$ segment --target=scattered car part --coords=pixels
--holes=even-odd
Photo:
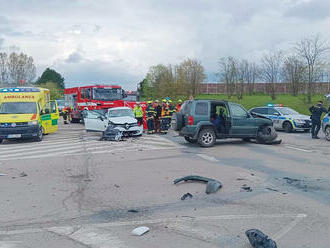
[[[188,176],[180,178],[174,180],[174,184],[176,184],[182,181],[196,181],[203,182],[207,183],[206,192],[207,194],[214,193],[219,190],[222,186],[221,182],[218,181],[213,179],[199,176],[195,175],[192,175]]]
[[[278,136],[274,128],[275,127],[269,126],[263,126],[261,127],[260,127],[257,133],[257,135],[256,139],[258,143],[260,143],[265,144],[270,143],[276,140],[277,136]]]
[[[214,193],[218,191],[221,187],[222,186],[220,182],[215,180],[212,180],[208,182],[206,188],[206,194]]]
[[[193,198],[193,195],[189,193],[184,194],[181,198],[181,200],[186,200],[188,197],[189,199]]]
[[[139,211],[134,209],[130,209],[126,212],[133,213],[138,213]]]
[[[141,236],[146,233],[149,232],[150,229],[148,227],[142,226],[140,227],[138,227],[134,229],[131,233],[135,236]]]
[[[240,188],[248,192],[252,192],[252,188],[248,186],[243,186]]]
[[[102,133],[102,137],[101,140],[114,141],[119,141],[121,140],[123,135],[122,132],[117,129],[110,126],[108,126],[106,130]]]
[[[20,173],[20,177],[24,177],[28,176],[24,171]]]
[[[276,242],[271,239],[266,235],[264,233],[257,229],[249,229],[251,230],[247,230],[245,233],[248,238],[250,243],[253,248],[277,248]]]

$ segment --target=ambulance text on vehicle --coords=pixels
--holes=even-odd
[[[50,93],[48,89],[32,87],[20,87],[16,88],[0,88],[0,144],[4,139],[21,138],[33,138],[37,141],[41,141],[44,134],[52,133],[58,131],[58,123],[59,113],[56,101],[50,101]]]

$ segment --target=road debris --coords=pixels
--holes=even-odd
[[[20,177],[24,177],[28,176],[24,171],[20,173]]]
[[[248,186],[243,186],[240,188],[248,192],[252,192],[252,188]]]
[[[270,188],[265,188],[268,190],[276,192],[279,192],[279,190]]]
[[[181,198],[181,200],[184,200],[193,198],[193,195],[189,193],[184,194]]]
[[[248,238],[250,243],[253,248],[277,248],[277,246],[275,242],[266,235],[259,230],[257,229],[249,229],[251,230],[247,230],[245,233]]]
[[[182,181],[196,181],[203,182],[207,183],[206,192],[208,194],[217,192],[222,186],[221,182],[218,181],[213,179],[199,176],[193,175],[189,175],[191,176],[188,176],[180,178],[174,180],[174,184],[176,184]]]
[[[139,211],[134,209],[130,209],[126,212],[133,213],[138,213]]]
[[[120,188],[120,186],[116,184],[114,184],[114,187],[119,188]]]
[[[134,229],[131,233],[133,234],[131,235],[137,236],[141,236],[146,233],[149,232],[150,229],[148,227],[142,226],[140,227],[138,227]]]
[[[108,126],[106,130],[102,133],[102,135],[101,142],[102,140],[111,141],[121,141],[122,139],[123,133],[117,129],[112,127]]]

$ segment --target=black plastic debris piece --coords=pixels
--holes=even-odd
[[[184,200],[193,198],[193,195],[189,193],[184,194],[181,198],[181,200]]]
[[[266,235],[264,233],[257,229],[249,229],[251,230],[247,230],[245,233],[248,238],[250,243],[253,248],[277,248],[276,242],[271,239]]]
[[[240,188],[248,192],[252,192],[252,188],[248,186],[243,186]]]
[[[299,182],[301,180],[297,179],[296,179],[288,177],[286,177],[282,178],[287,181],[287,183],[291,184],[295,182]]]
[[[126,212],[133,213],[138,213],[139,211],[134,209],[130,209]]]
[[[180,178],[174,180],[174,184],[176,184],[183,181],[196,181],[203,182],[207,183],[206,192],[207,194],[214,193],[219,190],[222,186],[221,182],[213,179],[199,176],[195,175],[191,175],[189,176],[188,176]]]

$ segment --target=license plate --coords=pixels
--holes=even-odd
[[[8,138],[21,138],[21,134],[11,134],[6,137]]]

